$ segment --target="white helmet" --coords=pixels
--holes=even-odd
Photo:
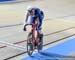
[[[27,11],[29,11],[33,9],[33,8],[37,8],[36,7],[29,5],[31,6],[27,6]]]

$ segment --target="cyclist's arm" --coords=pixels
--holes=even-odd
[[[28,21],[29,13],[27,13],[26,16],[25,23]]]
[[[23,30],[26,31],[26,25],[28,20],[29,14],[28,12],[26,15],[26,17],[24,21],[24,26]]]

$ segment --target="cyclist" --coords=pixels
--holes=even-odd
[[[39,33],[39,35],[40,41],[41,41],[43,37],[42,29],[41,29],[44,16],[44,15],[43,11],[39,8],[32,6],[28,6],[27,8],[27,12],[25,22],[24,20],[25,24],[24,25],[24,29],[22,30],[26,31],[26,26],[28,19],[29,15],[30,17],[30,24],[34,23],[36,19],[37,21],[38,19],[38,26],[37,24],[36,29]]]

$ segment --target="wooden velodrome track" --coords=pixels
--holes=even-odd
[[[21,46],[25,47],[26,49],[26,38],[29,31],[26,32],[25,32],[21,29],[23,29],[23,22],[25,15],[25,13],[27,5],[35,5],[40,7],[45,13],[45,18],[43,22],[45,24],[43,24],[44,40],[44,45],[46,45],[44,48],[44,49],[50,47],[51,47],[59,43],[61,43],[67,39],[64,39],[70,37],[75,36],[75,15],[74,17],[75,13],[75,1],[71,0],[62,0],[64,1],[60,0],[61,1],[57,0],[58,1],[54,0],[44,0],[42,1],[35,1],[25,2],[13,4],[1,4],[0,7],[1,7],[0,10],[0,41],[2,41],[15,44]],[[12,60],[18,60],[22,57],[28,54],[23,54],[26,50],[25,48],[25,51],[20,50],[15,48],[15,49],[11,47],[6,47],[6,45],[2,44],[0,44],[0,60],[5,60],[3,59],[9,60],[7,59]],[[56,42],[59,41],[61,41],[57,43],[53,43]],[[50,44],[52,45],[47,45],[49,44]],[[38,3],[37,5],[35,4]],[[29,28],[27,29],[29,30]],[[18,55],[20,56],[17,56]],[[16,56],[18,57],[15,57]],[[11,58],[12,57],[14,58]]]

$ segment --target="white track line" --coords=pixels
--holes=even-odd
[[[25,51],[25,47],[17,45],[10,43],[2,41],[0,41],[0,44],[5,45],[12,48],[17,49],[24,51]]]

